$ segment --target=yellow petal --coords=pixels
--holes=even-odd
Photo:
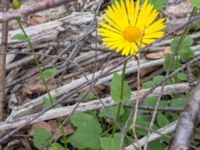
[[[153,32],[155,33],[145,35],[144,38],[159,38],[163,36],[164,34],[164,32]]]
[[[165,29],[165,26],[163,22],[165,19],[160,19],[154,23],[147,28],[145,30],[145,34],[149,34],[162,30],[164,27]]]

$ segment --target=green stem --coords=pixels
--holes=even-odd
[[[121,93],[120,97],[120,101],[118,105],[116,117],[116,121],[119,121],[120,111],[121,111],[122,103],[124,94],[123,91],[124,93],[124,88],[125,74],[127,62],[126,60],[123,64],[122,76],[121,81],[121,89],[120,93]],[[114,134],[116,130],[116,126],[113,124],[112,136],[114,136]]]
[[[34,47],[33,47],[32,43],[29,38],[21,23],[20,19],[17,19],[18,23],[20,27],[20,28],[25,36],[28,40],[28,43],[33,55],[35,63],[39,71],[40,74],[42,71],[41,66],[37,58]],[[52,104],[53,102],[53,101],[52,97],[50,93],[50,89],[49,91],[47,83],[44,77],[41,77],[42,81],[43,82],[49,98]]]
[[[120,111],[121,111],[122,103],[124,94],[123,91],[124,93],[124,88],[125,74],[127,62],[126,60],[123,64],[122,76],[121,81],[121,90],[120,95],[121,93],[120,98],[120,102],[119,102],[116,116],[116,121],[120,120],[119,119]]]
[[[39,71],[40,74],[42,71],[41,66],[38,60],[36,55],[35,50],[31,41],[29,38],[29,37],[23,27],[20,19],[17,19],[18,25],[19,23],[20,28],[22,31],[24,35],[28,40],[27,39],[30,48],[32,52],[34,59],[36,65]],[[49,90],[47,82],[44,77],[41,76],[42,81],[45,87],[45,89],[47,92],[49,98],[51,102],[52,105],[53,103],[53,99],[51,95],[50,90]],[[64,145],[65,149],[67,149],[66,136],[65,138],[64,128],[61,124],[61,122],[58,118],[57,121],[60,127],[60,129],[64,139]]]

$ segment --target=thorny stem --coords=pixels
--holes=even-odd
[[[20,19],[17,19],[18,25],[19,23],[20,28],[22,31],[24,35],[27,39],[28,43],[33,55],[35,63],[39,71],[40,74],[42,71],[41,66],[37,58],[37,56],[35,50],[31,41],[29,38],[29,37],[23,27]],[[45,89],[47,92],[49,98],[51,102],[51,104],[55,103],[53,102],[53,98],[50,93],[50,90],[49,90],[47,82],[44,77],[41,76],[42,81],[45,87]],[[66,150],[67,148],[67,146],[66,139],[63,126],[62,127],[61,122],[58,118],[57,120],[57,124],[58,123],[62,134],[64,139],[64,146]]]

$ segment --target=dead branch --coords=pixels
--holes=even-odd
[[[40,2],[38,2],[34,4],[30,7],[31,6],[24,6],[19,9],[10,11],[6,13],[1,14],[0,18],[0,22],[5,21],[7,21],[13,19],[19,18],[29,14],[34,13],[47,9],[51,8],[67,3],[71,2],[73,0],[44,0]]]
[[[76,108],[75,112],[81,112],[85,111],[101,109],[105,107],[110,107],[115,105],[117,104],[113,101],[112,100],[111,96],[104,98],[100,100],[91,101],[91,102],[80,103],[78,107]],[[45,113],[38,118],[34,120],[35,121],[30,123],[53,119],[70,115],[76,106],[76,104],[73,105],[50,110]],[[22,125],[30,119],[34,118],[38,113],[37,114],[33,114],[25,116],[20,116],[11,118],[10,119],[4,122],[0,122],[0,131],[2,131],[10,129],[15,128]],[[181,93],[185,92],[189,90],[189,87],[187,83],[180,83],[182,84],[178,84],[170,85],[166,86],[162,94],[164,95]],[[161,87],[157,87],[148,97],[157,96],[161,93],[160,92]],[[131,100],[134,101],[136,97],[137,93],[137,91],[133,92],[132,93]],[[145,89],[140,91],[141,96],[142,96],[150,89]],[[17,116],[15,115],[13,114],[13,116]]]
[[[5,67],[6,63],[6,55],[1,55],[0,58],[0,120],[3,120],[4,118],[4,107],[6,96],[6,89],[5,91],[6,83],[6,71]],[[8,39],[8,21],[4,21],[2,24],[2,36],[0,52],[2,53],[6,53],[7,49]],[[8,5],[6,1],[3,1],[4,7],[5,7],[5,11],[9,10],[8,9]]]
[[[150,142],[159,138],[163,135],[167,134],[175,130],[176,124],[177,126],[177,121],[173,122],[168,125],[164,126],[164,127],[159,129],[157,132],[153,132],[153,130],[151,134],[140,139],[136,142],[126,147],[125,150],[136,150],[136,148],[144,146],[146,142]],[[148,140],[148,141],[145,140],[149,139]]]
[[[194,89],[192,92],[187,104],[185,107],[184,111],[181,115],[181,117],[177,125],[175,134],[171,141],[171,143],[169,147],[169,150],[175,150],[173,149],[180,150],[184,150],[188,149],[190,141],[191,141],[191,136],[193,132],[194,127],[198,120],[198,116],[200,111],[200,82]]]

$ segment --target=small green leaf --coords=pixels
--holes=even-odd
[[[85,101],[89,101],[97,99],[97,98],[93,93],[89,92],[84,92],[80,94],[78,98],[79,99],[80,99],[84,101],[85,99]]]
[[[179,51],[186,48],[187,46],[187,48],[191,46],[192,46],[193,42],[193,40],[191,36],[188,35],[184,37],[184,40],[183,38],[181,44],[180,41],[181,37],[178,37],[174,38],[171,44],[171,47],[172,51],[177,51],[177,48],[179,48]]]
[[[167,54],[165,57],[165,58],[164,62],[163,67],[166,72],[170,69],[172,70],[170,71],[175,71],[178,67],[179,69],[180,64],[178,58],[171,55],[172,54]]]
[[[128,101],[130,99],[131,95],[131,89],[127,83],[128,82],[124,81],[123,92],[123,96],[121,99],[121,87],[122,89],[121,84],[122,76],[117,74],[118,73],[114,73],[111,84],[111,93],[112,99],[116,102]]]
[[[199,19],[196,23],[197,28],[199,29],[200,27],[200,21]]]
[[[176,107],[184,107],[187,101],[187,99],[185,98],[174,98],[176,99],[172,99],[172,101],[171,106]]]
[[[185,61],[187,61],[193,58],[194,58],[195,54],[194,56],[194,51],[189,47],[185,47],[178,52],[178,53],[180,56],[180,60]]]
[[[151,88],[160,82],[164,79],[164,76],[160,75],[158,75],[154,77],[153,80],[149,81],[148,81],[143,84],[144,88]]]
[[[14,40],[21,41],[30,41],[31,39],[28,35],[28,37],[21,33],[19,33],[15,35],[10,39]]]
[[[52,136],[51,132],[50,132],[47,130],[43,128],[38,127],[34,129],[33,139],[33,143],[36,148],[40,149],[44,148],[43,147],[48,141]]]
[[[155,8],[159,10],[163,10],[165,3],[166,5],[166,0],[149,0],[150,4],[151,2]]]
[[[179,79],[181,81],[187,81],[187,77],[186,73],[178,73],[177,75],[177,79]]]
[[[73,125],[77,127],[77,129],[74,134],[70,137],[68,141],[75,147],[79,149],[84,149],[88,148],[93,149],[100,149],[100,140],[101,130],[102,132],[101,126],[98,121],[95,117],[85,113],[75,113],[77,114],[73,114],[70,118],[70,122],[71,121]]]
[[[104,137],[100,139],[102,149],[105,150],[120,150],[120,134],[116,133],[117,134],[113,134],[115,135],[111,137]]]
[[[159,113],[157,118],[157,122],[160,128],[161,127],[162,127],[170,123],[169,122],[169,121],[167,117],[161,113]]]
[[[99,116],[101,117],[105,117],[110,118],[116,116],[118,108],[118,106],[112,106],[114,107],[109,107],[104,109],[104,110],[100,112]],[[121,106],[120,115],[123,115],[124,111],[124,108],[122,107]]]
[[[144,105],[147,106],[155,106],[157,101],[157,97],[151,97],[147,98],[144,102]]]
[[[167,107],[169,104],[169,102],[165,100],[161,100],[160,102],[160,106],[163,107]]]
[[[69,150],[67,149],[66,149],[61,145],[58,143],[53,143],[53,145],[52,143],[48,149],[49,150]]]
[[[153,81],[148,81],[144,83],[143,82],[143,86],[145,89],[153,87],[154,85]]]
[[[151,116],[149,115],[145,115],[139,114],[138,116],[137,114],[136,124],[146,127],[149,127],[151,119]],[[137,128],[136,133],[139,135],[137,136],[142,136],[146,135],[148,131],[144,129],[140,128]]]
[[[46,70],[41,72],[40,75],[40,77],[45,79],[51,77],[56,74],[58,70],[55,68],[50,68]]]
[[[200,1],[198,0],[191,0],[192,6],[197,8],[200,9]]]
[[[47,108],[52,105],[56,103],[55,99],[50,100],[52,99],[45,97],[43,99],[43,108]],[[62,107],[62,105],[60,104],[58,104],[54,107],[57,108]]]
[[[154,149],[159,150],[165,150],[167,146],[159,140],[157,140],[150,142],[148,145],[148,150],[156,150]]]
[[[153,78],[154,85],[158,84],[159,83],[163,80],[165,79],[165,77],[161,75],[158,75]]]

